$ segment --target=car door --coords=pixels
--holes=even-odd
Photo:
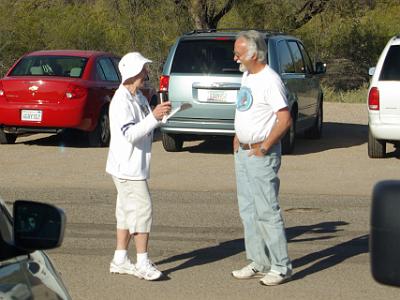
[[[300,129],[307,128],[312,125],[312,116],[315,115],[315,101],[312,94],[313,87],[312,79],[308,72],[297,40],[288,40],[288,44],[293,60],[295,71],[293,75],[293,79],[295,80],[295,91],[297,95],[298,107],[298,128]]]
[[[293,103],[297,101],[298,95],[301,89],[298,79],[299,76],[295,73],[295,68],[292,56],[287,43],[286,40],[281,40],[277,42],[276,51],[278,59],[278,72],[287,89],[288,93],[288,99],[290,108],[292,109]]]
[[[96,73],[97,77],[101,82],[102,90],[101,92],[103,97],[109,102],[113,96],[120,83],[120,79],[117,72],[113,62],[110,57],[101,57],[96,64]]]
[[[87,107],[86,115],[89,116],[92,121],[91,127],[95,128],[97,124],[97,121],[103,109],[110,103],[113,96],[120,83],[120,77],[119,77],[112,61],[110,57],[104,56],[97,58],[96,62],[94,65],[94,81],[92,81],[90,100]]]
[[[305,79],[307,86],[307,96],[310,107],[310,112],[313,120],[317,113],[319,97],[320,92],[319,77],[315,73],[312,62],[303,44],[298,41],[298,44],[300,48],[301,54],[302,54],[305,66]]]

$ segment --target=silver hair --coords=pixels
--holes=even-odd
[[[255,53],[257,58],[258,62],[266,63],[267,61],[267,46],[264,38],[261,33],[255,30],[248,30],[250,31],[245,31],[239,32],[236,38],[236,40],[240,38],[244,38],[247,42],[247,47],[248,51],[247,55],[247,59],[250,59]]]

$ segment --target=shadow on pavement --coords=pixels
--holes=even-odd
[[[320,139],[308,139],[301,137],[297,137],[294,153],[294,155],[299,155],[322,152],[327,150],[341,148],[349,148],[367,143],[368,139],[368,125],[352,124],[340,123],[326,122],[324,124],[322,138]]]
[[[47,146],[56,147],[61,147],[82,148],[86,148],[90,147],[88,141],[87,137],[84,133],[76,132],[69,132],[64,134],[60,133],[61,134],[54,134],[46,136],[39,135],[39,138],[34,139],[36,135],[31,135],[31,139],[30,137],[29,140],[24,140],[20,142],[17,139],[17,143],[21,143],[27,145]]]
[[[308,254],[300,258],[293,260],[293,267],[298,268],[314,262],[313,265],[294,274],[293,279],[296,280],[338,264],[351,257],[368,252],[368,235],[364,235],[323,250]],[[203,248],[170,257],[159,261],[154,264],[159,265],[185,260],[186,261],[176,266],[163,271],[163,273],[167,276],[171,273],[196,266],[211,263],[235,255],[244,251],[244,241],[242,238],[223,242],[215,246]],[[337,227],[348,225],[348,222],[325,222],[312,225],[291,227],[286,229],[289,244],[295,242],[306,242],[331,239],[335,237],[334,233],[344,230]],[[322,234],[311,238],[301,239],[293,239],[306,233],[318,234]]]
[[[193,146],[185,147],[185,143],[182,151],[186,151],[192,153],[199,153],[222,154],[232,154],[233,152],[233,142],[232,137],[214,137],[216,138],[212,138],[202,141],[199,145]]]
[[[307,264],[314,263],[310,266],[298,272],[295,272],[292,278],[294,280],[300,279],[306,277],[306,276],[323,270],[329,268],[342,262],[349,258],[368,252],[368,235],[362,235],[351,240],[317,252],[311,253],[300,258],[293,260],[292,263],[294,268],[298,268]]]
[[[237,254],[244,251],[244,243],[243,239],[236,239],[234,240],[226,241],[219,244],[215,246],[204,248],[173,256],[169,258],[161,260],[162,261],[155,262],[156,265],[160,265],[173,262],[188,259],[181,264],[169,269],[162,271],[167,276],[171,273],[188,268],[196,266],[210,263],[221,260],[226,258]]]

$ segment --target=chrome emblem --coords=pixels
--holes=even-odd
[[[37,91],[39,87],[34,85],[28,88],[28,89],[33,92]]]

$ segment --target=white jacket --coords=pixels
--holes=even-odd
[[[106,172],[118,178],[132,180],[143,180],[149,178],[149,174],[153,134],[153,130],[157,127],[159,123],[153,115],[147,100],[139,90],[134,96],[121,84],[113,96],[109,109],[110,129],[111,137],[106,168]]]

